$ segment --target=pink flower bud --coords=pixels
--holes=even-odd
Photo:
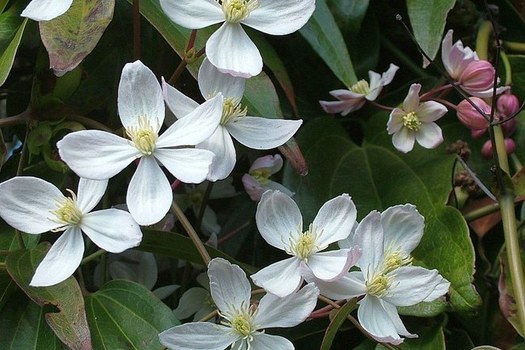
[[[471,130],[485,130],[489,125],[489,121],[479,113],[467,100],[463,100],[458,104],[457,109],[457,114],[460,121]],[[484,112],[487,116],[490,115],[491,108],[485,101],[477,97],[473,97],[469,99]]]
[[[507,137],[513,134],[517,128],[518,122],[517,118],[513,118],[506,121],[502,124],[502,128],[505,136]]]
[[[479,92],[485,91],[493,87],[494,80],[495,70],[491,63],[487,61],[483,60],[477,60],[469,63],[465,69],[461,74],[458,82],[464,89],[466,91],[472,94]]]
[[[520,109],[520,104],[518,98],[514,95],[508,91],[498,97],[497,102],[497,110],[502,117],[508,117],[513,115]]]
[[[481,153],[484,158],[488,159],[492,159],[493,146],[492,145],[491,140],[487,140],[483,146],[482,145]],[[507,154],[512,154],[516,149],[516,145],[513,139],[507,138],[504,141],[505,147]]]

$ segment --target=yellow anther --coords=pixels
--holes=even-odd
[[[259,6],[259,0],[222,0],[222,7],[225,17],[226,21],[232,23],[239,23],[247,18],[251,12]]]
[[[238,117],[242,117],[246,116],[247,112],[247,107],[243,108],[239,101],[232,98],[225,98],[223,104],[223,111],[221,119],[220,124],[224,126],[228,124],[233,119]]]
[[[381,273],[376,275],[369,281],[367,281],[366,285],[368,293],[369,294],[378,297],[380,297],[385,294],[388,289],[390,285],[390,278],[386,275]]]
[[[357,93],[364,95],[366,95],[370,92],[369,83],[365,80],[360,80],[350,88],[351,91]]]
[[[422,124],[419,119],[419,118],[415,112],[409,112],[402,117],[404,126],[413,131],[418,131],[420,128]]]
[[[81,223],[82,217],[82,213],[77,206],[76,201],[76,196],[70,189],[66,190],[72,195],[72,198],[65,198],[61,201],[57,203],[57,209],[51,212],[55,215],[57,223],[69,226],[75,226]],[[58,231],[63,230],[63,228],[59,228],[53,231]]]
[[[140,116],[138,126],[130,127],[126,129],[126,133],[135,146],[139,151],[145,155],[151,155],[154,151],[156,147],[156,143],[158,138],[158,128],[153,126],[148,119]]]

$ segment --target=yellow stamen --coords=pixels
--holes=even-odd
[[[72,198],[65,198],[57,203],[57,209],[51,212],[55,215],[56,219],[55,221],[66,226],[75,226],[79,225],[82,219],[82,213],[77,206],[76,201],[76,196],[70,189],[66,190],[71,194]],[[64,227],[60,227],[52,231],[60,231],[64,229]]]
[[[251,12],[259,6],[259,0],[222,0],[222,7],[225,17],[226,21],[232,23],[239,23],[247,18]]]
[[[413,131],[419,131],[420,128],[422,124],[419,119],[416,113],[414,112],[409,112],[403,116],[403,122],[404,126]]]
[[[370,92],[369,83],[365,80],[360,80],[350,88],[351,91],[357,93],[364,95],[366,95]]]
[[[246,116],[247,112],[247,107],[242,108],[241,102],[236,100],[232,98],[225,98],[223,105],[223,111],[220,123],[221,125],[225,126],[235,118],[242,117]]]
[[[305,261],[314,253],[324,249],[326,247],[321,247],[317,244],[318,238],[321,232],[316,232],[315,228],[311,224],[307,231],[300,234],[296,241],[291,241],[289,251],[287,251],[288,254],[293,255]]]
[[[129,127],[126,131],[126,133],[135,146],[139,151],[145,155],[151,155],[154,151],[156,147],[156,143],[158,138],[158,128],[152,125],[149,119],[145,117],[140,117],[138,122],[138,126]]]
[[[366,282],[366,286],[367,288],[368,294],[370,294],[377,297],[380,297],[385,294],[389,287],[391,282],[389,277],[386,275],[382,273],[375,275],[371,280]]]

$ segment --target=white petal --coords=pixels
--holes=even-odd
[[[225,20],[224,14],[218,2],[211,0],[161,0],[160,3],[162,9],[171,20],[183,27],[190,29],[200,29]]]
[[[224,179],[228,177],[234,168],[236,161],[236,153],[232,138],[226,128],[220,125],[209,138],[197,146],[200,148],[212,151],[215,155],[207,179],[211,181],[215,181]]]
[[[282,298],[272,294],[266,294],[260,301],[258,307],[258,312],[255,316],[254,323],[262,328],[293,327],[301,323],[308,317],[315,307],[317,303],[317,298],[319,295],[319,290],[312,282],[297,292]]]
[[[403,117],[407,114],[402,109],[398,108],[394,108],[390,114],[389,119],[387,123],[387,131],[389,135],[399,132],[404,126]]]
[[[30,285],[35,287],[44,286],[50,286],[61,282],[70,277],[79,266],[83,256],[84,250],[84,243],[80,228],[70,228],[63,232],[61,236],[56,240],[42,261],[38,266],[32,279]]]
[[[249,17],[241,22],[262,32],[273,35],[284,35],[292,33],[298,30],[305,25],[315,10],[315,0],[289,0],[284,2],[272,0],[259,0],[259,6],[250,13]]]
[[[363,272],[366,281],[368,279],[368,275],[374,273],[374,270],[382,264],[384,251],[383,234],[383,230],[381,224],[381,215],[376,211],[372,211],[361,221],[356,229],[356,232],[354,238],[354,244],[362,248],[362,254],[359,260],[359,266]]]
[[[365,330],[371,334],[375,339],[381,342],[387,342],[394,345],[398,345],[404,341],[399,335],[399,331],[406,336],[418,337],[416,336],[412,336],[404,327],[400,319],[394,306],[390,305],[375,297],[367,295],[366,297],[359,302],[358,315],[359,321]]]
[[[179,91],[175,88],[170,85],[162,78],[162,85],[164,97],[166,103],[168,107],[175,116],[175,117],[179,119],[184,117],[189,114],[195,109],[199,106],[199,104]]]
[[[237,265],[232,264],[226,260],[221,258],[215,258],[208,264],[208,274],[210,281],[210,292],[213,300],[221,312],[226,313],[239,309],[241,305],[248,305],[251,297],[251,287],[244,271]]]
[[[235,341],[241,337],[238,334],[233,332],[231,328],[208,322],[192,322],[171,328],[159,334],[159,341],[170,350],[193,350],[197,349],[216,350],[223,350]]]
[[[118,89],[118,109],[120,118],[123,125],[126,128],[137,126],[140,118],[146,118],[152,125],[157,132],[164,122],[165,110],[164,101],[161,87],[153,72],[140,61],[126,64],[123,69]]]
[[[397,132],[393,134],[392,141],[393,144],[396,149],[404,153],[408,153],[413,149],[415,141],[415,133],[407,128],[403,127]]]
[[[299,272],[300,259],[293,257],[275,263],[268,266],[259,271],[255,274],[250,276],[255,284],[263,288],[268,292],[276,295],[280,297],[284,297],[296,291],[300,286],[303,280]]]
[[[396,73],[399,68],[397,65],[391,63],[389,66],[388,70],[382,74],[380,84],[384,86],[390,84],[394,77]]]
[[[61,159],[78,175],[85,178],[101,180],[108,179],[117,174],[133,161],[140,156],[140,153],[135,147],[131,145],[130,141],[116,135],[107,132],[96,130],[83,130],[76,132],[70,133],[57,143],[57,145]]]
[[[364,97],[361,97],[357,99],[351,99],[339,101],[319,101],[321,106],[326,113],[336,114],[337,113],[341,113],[342,116],[345,116],[354,111],[360,109],[364,105],[366,101]]]
[[[432,122],[437,120],[441,118],[447,111],[446,107],[440,103],[433,101],[427,101],[422,103],[421,103],[417,109],[416,113],[420,121],[424,123]]]
[[[256,170],[263,169],[269,169],[272,175],[280,171],[283,165],[283,161],[282,157],[278,154],[274,155],[268,155],[261,157],[257,158],[253,163],[249,170],[250,173]]]
[[[424,268],[416,266],[404,266],[397,269],[393,272],[394,280],[386,295],[383,298],[387,301],[397,306],[411,306],[423,301],[428,300],[429,294],[438,297],[443,295],[447,292],[446,283],[442,283],[444,279],[437,270],[428,270]],[[434,292],[439,285],[441,291],[445,290],[445,293],[436,296]]]
[[[80,178],[78,187],[77,196],[77,205],[82,213],[88,213],[97,205],[104,194],[106,190],[108,184],[108,180],[91,180],[83,178]]]
[[[157,148],[175,147],[185,145],[195,145],[207,139],[214,133],[218,126],[222,115],[223,107],[223,98],[221,94],[218,95],[200,105],[189,114],[178,120],[167,129],[159,138],[156,144]]]
[[[355,264],[361,255],[361,252],[359,248],[354,248],[352,249],[343,249],[335,250],[313,254],[313,255],[309,257],[307,265],[309,267],[316,278],[327,281],[332,281],[340,277],[347,272],[348,272],[349,268]]]
[[[21,16],[30,18],[36,21],[47,21],[55,18],[65,13],[70,7],[73,1],[74,0],[32,0],[23,11],[21,14]]]
[[[435,123],[425,123],[421,125],[419,132],[415,133],[415,138],[418,143],[423,147],[428,149],[432,149],[437,147],[444,141],[441,128]]]
[[[268,191],[263,194],[257,207],[256,218],[257,228],[267,243],[279,249],[284,250],[289,246],[289,241],[302,233],[302,216],[296,203],[287,195],[278,191]]]
[[[15,177],[0,184],[0,216],[11,226],[26,233],[37,234],[42,233],[63,225],[49,219],[55,216],[50,212],[57,209],[57,204],[65,199],[64,195],[52,184],[39,178],[33,177]]]
[[[157,163],[154,157],[148,156],[141,159],[137,168],[129,184],[127,194],[126,201],[129,211],[138,224],[145,225],[150,225],[156,223],[162,219],[168,211],[171,205],[172,199],[172,190],[169,182]]]
[[[225,98],[232,98],[236,101],[240,101],[243,96],[245,88],[245,78],[237,77],[232,76],[232,75],[220,72],[217,68],[210,63],[208,59],[205,58],[199,69],[198,78],[198,83],[201,93],[204,98],[208,99],[214,96],[218,93],[222,93]]]
[[[398,251],[409,254],[418,246],[423,235],[424,229],[424,217],[419,213],[414,205],[408,204],[403,205],[398,205],[387,208],[381,215],[381,222],[384,234],[384,247],[385,251]]]
[[[421,89],[421,85],[419,84],[412,84],[409,89],[409,91],[403,103],[403,110],[408,113],[416,111],[419,106],[419,93]]]
[[[222,72],[230,74],[238,77],[249,78],[258,74],[262,71],[263,63],[262,58],[256,46],[247,35],[240,24],[234,24],[226,22],[208,39],[206,46],[206,55],[209,61]]]
[[[353,271],[334,281],[329,282],[318,279],[305,278],[308,282],[312,281],[319,289],[322,295],[335,300],[349,299],[366,294],[367,289],[361,271]]]
[[[183,148],[179,149],[157,149],[155,152],[155,156],[166,168],[171,174],[184,183],[199,183],[205,180],[210,168],[214,156],[212,152],[206,150],[190,148]]]
[[[297,131],[302,124],[302,120],[294,120],[272,119],[267,118],[246,116],[235,119],[226,125],[229,132],[237,141],[249,148],[262,150],[276,148],[287,142]]]
[[[452,40],[453,30],[449,30],[442,40],[441,56],[443,64],[443,65],[449,74],[451,74],[452,69],[451,64],[449,59],[452,46]]]
[[[117,209],[106,209],[89,213],[83,216],[82,221],[80,226],[83,232],[99,247],[109,252],[115,253],[119,253],[127,249],[138,246],[142,239],[142,233],[138,224],[133,219],[130,213]]]
[[[343,194],[328,201],[321,207],[312,224],[315,232],[319,234],[317,242],[320,246],[326,246],[332,243],[346,238],[349,236],[356,221],[357,213],[355,205],[348,194]]]
[[[281,336],[272,335],[264,333],[258,333],[254,335],[253,339],[250,343],[250,349],[257,350],[277,350],[275,349],[284,350],[293,350],[295,349],[292,343],[287,339]]]

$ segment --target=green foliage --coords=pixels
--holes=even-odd
[[[15,57],[23,35],[27,21],[27,19],[19,17],[19,6],[20,2],[8,9],[7,11],[3,12],[4,9],[7,4],[7,0],[0,8],[0,86],[2,86],[5,82],[13,65]]]

